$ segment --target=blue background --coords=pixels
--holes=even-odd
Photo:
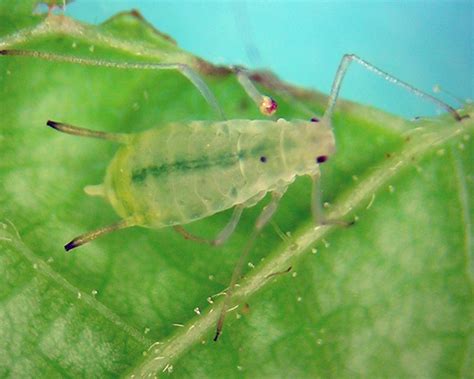
[[[255,68],[260,67],[270,69],[283,80],[328,93],[340,59],[344,53],[355,53],[383,69],[428,92],[438,83],[445,89],[463,99],[474,97],[473,51],[474,47],[474,1],[350,1],[193,1],[123,0],[119,1],[103,0],[77,0],[68,6],[66,14],[91,23],[100,23],[119,11],[137,9],[158,29],[172,36],[182,48],[215,63],[228,64],[242,64]],[[393,86],[354,64],[350,69],[341,92],[343,97],[379,107],[393,113],[409,117],[438,114],[436,107]],[[440,96],[456,107],[459,103],[444,95]]]

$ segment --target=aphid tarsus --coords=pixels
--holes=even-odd
[[[320,166],[335,152],[335,142],[331,124],[331,119],[345,73],[350,63],[355,61],[370,71],[399,86],[444,108],[457,120],[463,119],[455,109],[432,96],[400,80],[352,54],[344,55],[337,71],[329,98],[328,106],[323,117],[309,120],[227,120],[216,99],[201,77],[185,64],[125,63],[74,57],[36,51],[14,50],[0,50],[0,55],[27,56],[46,60],[123,69],[178,70],[191,81],[220,117],[220,121],[193,121],[186,123],[173,123],[139,133],[130,134],[100,132],[49,120],[47,125],[59,131],[79,136],[104,139],[122,144],[108,167],[104,183],[97,186],[88,186],[86,192],[91,195],[98,195],[107,199],[121,218],[119,222],[76,237],[64,246],[67,251],[82,245],[109,232],[134,226],[157,228],[171,226],[187,239],[219,245],[226,241],[236,228],[243,210],[256,204],[268,193],[272,193],[272,199],[259,216],[232,275],[218,322],[214,341],[220,336],[233,291],[257,235],[271,219],[283,194],[298,175],[309,175],[313,178],[312,210],[316,224],[329,223],[322,216],[319,186]],[[234,211],[229,222],[214,240],[208,240],[188,233],[182,225],[207,217],[233,207]],[[234,67],[234,71],[242,87],[264,115],[271,116],[278,106],[273,99],[260,93],[244,70]],[[332,220],[335,224],[350,225],[340,220]]]

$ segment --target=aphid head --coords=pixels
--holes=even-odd
[[[316,163],[319,164],[326,162],[328,159],[328,155],[317,155],[315,159]],[[309,120],[313,123],[319,123],[320,121],[320,119],[316,117],[313,117]]]
[[[285,166],[296,175],[311,175],[318,174],[320,165],[325,162],[331,157],[335,150],[335,144],[333,132],[326,118],[319,120],[297,120],[287,121],[282,119],[278,121],[282,127],[282,132],[279,136],[277,148],[279,153],[282,157]],[[258,156],[262,164],[268,165],[273,161],[271,156]]]
[[[303,132],[301,146],[305,151],[304,156],[300,158],[305,162],[305,171],[309,173],[314,173],[319,170],[319,166],[328,160],[335,151],[335,144],[333,132],[327,120],[314,117],[307,121],[300,121],[300,126]]]

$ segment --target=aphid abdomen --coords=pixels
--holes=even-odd
[[[184,224],[228,208],[236,203],[237,193],[231,193],[220,187],[219,182],[228,182],[229,171],[238,163],[235,147],[231,142],[231,136],[223,128],[212,128],[209,122],[193,122],[186,125],[180,124],[171,124],[144,132],[136,135],[131,143],[119,150],[108,170],[105,186],[108,198],[121,217],[140,215],[143,219],[143,225],[157,228],[169,225]]]
[[[142,216],[144,226],[159,227],[177,224],[184,224],[213,214],[243,202],[255,194],[255,188],[241,170],[242,161],[245,157],[238,150],[238,141],[242,131],[237,128],[230,127],[227,123],[212,123],[203,121],[186,124],[171,124],[135,135],[133,141],[119,150],[109,167],[105,182],[106,194],[113,207],[122,218],[133,216]],[[257,184],[258,189],[262,191],[261,184]]]

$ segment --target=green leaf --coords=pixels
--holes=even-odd
[[[352,228],[312,226],[310,212],[310,179],[299,177],[286,194],[271,226],[259,237],[234,300],[239,307],[228,314],[223,335],[217,344],[211,341],[223,296],[212,296],[224,290],[263,204],[245,211],[236,233],[224,247],[212,248],[187,241],[172,230],[130,229],[110,234],[66,255],[62,245],[81,233],[118,221],[110,205],[82,193],[83,186],[100,183],[117,147],[112,143],[64,135],[44,126],[49,118],[96,130],[136,133],[172,121],[184,122],[196,119],[216,119],[216,115],[186,78],[176,72],[127,71],[38,60],[33,58],[0,56],[0,184],[0,377],[88,377],[157,375],[166,370],[185,377],[356,377],[468,377],[473,371],[472,307],[473,247],[473,108],[464,110],[472,116],[458,123],[448,116],[411,123],[373,109],[342,101],[338,106],[335,123],[338,152],[323,168],[323,194],[328,218],[358,220]],[[215,94],[228,118],[263,118],[228,70],[215,67],[178,49],[172,39],[156,31],[138,13],[122,13],[100,26],[85,25],[61,16],[23,18],[12,11],[9,26],[0,28],[0,48],[40,50],[80,57],[135,62],[185,62],[199,72]],[[309,118],[308,108],[321,115],[327,101],[323,95],[285,85],[268,74],[260,74],[261,88],[279,102],[279,118]],[[195,234],[211,237],[225,224],[231,213],[227,211],[189,226]]]

